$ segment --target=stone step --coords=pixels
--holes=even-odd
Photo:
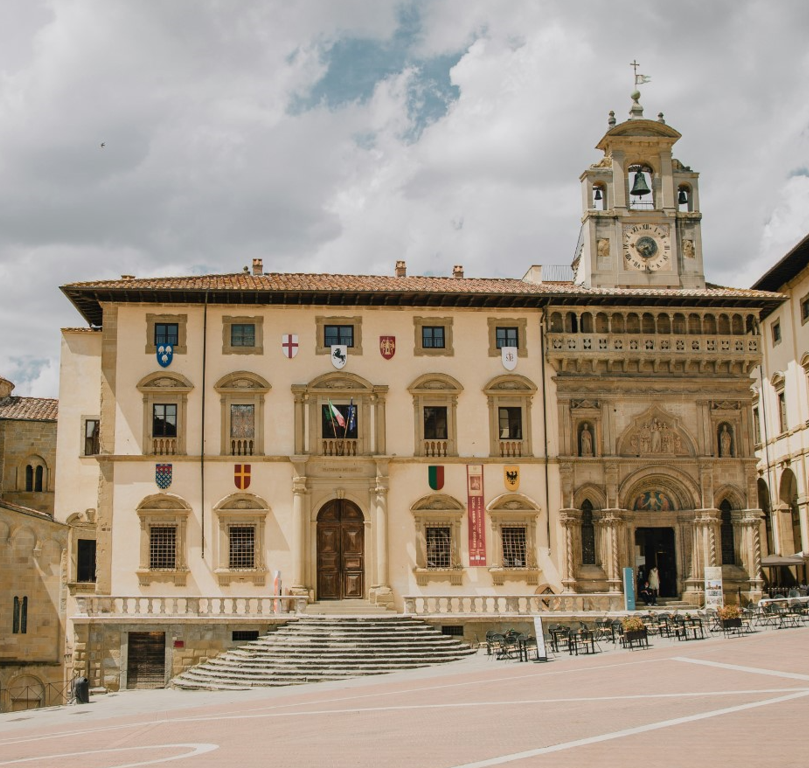
[[[476,652],[455,638],[443,635],[434,627],[416,618],[388,613],[388,616],[302,616],[256,640],[228,651],[183,673],[171,682],[174,687],[188,690],[193,689],[229,690],[260,686],[282,686],[388,673],[460,660]]]

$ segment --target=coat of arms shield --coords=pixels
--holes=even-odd
[[[173,347],[168,344],[159,344],[156,349],[156,353],[157,361],[160,366],[165,368],[169,367],[173,359]]]
[[[347,363],[347,345],[331,345],[331,361],[334,367],[341,370]]]
[[[520,481],[520,473],[519,466],[504,466],[504,486],[510,491],[516,491],[519,489]]]
[[[234,468],[234,480],[236,487],[240,490],[245,490],[249,487],[251,479],[251,464],[236,464]]]
[[[428,466],[428,482],[431,489],[435,491],[438,491],[442,489],[444,485],[444,466]]]
[[[517,367],[518,353],[518,347],[501,347],[501,360],[504,368],[509,371],[513,371]]]
[[[380,336],[379,343],[380,353],[384,359],[389,360],[394,356],[396,349],[396,340],[395,336]]]
[[[172,481],[173,464],[155,464],[155,481],[158,488],[165,490],[171,485]]]
[[[290,359],[294,358],[297,354],[299,349],[298,336],[295,334],[284,334],[282,337],[282,341],[281,345],[283,354]]]

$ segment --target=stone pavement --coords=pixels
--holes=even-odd
[[[809,722],[809,627],[759,632],[748,636],[680,642],[653,637],[649,650],[629,651],[602,643],[602,654],[573,657],[561,653],[548,663],[523,663],[490,659],[483,653],[449,665],[342,682],[234,692],[133,691],[94,697],[91,704],[0,715],[0,767],[23,764],[27,768],[119,768],[168,763],[195,768],[212,766],[347,767],[482,768],[486,766],[645,766],[804,766],[809,762],[805,723]]]

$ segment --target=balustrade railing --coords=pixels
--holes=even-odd
[[[759,354],[759,338],[750,336],[717,336],[673,334],[669,335],[624,333],[613,334],[550,332],[549,337],[550,349],[555,352],[598,353],[617,353],[636,352],[657,355],[661,353],[689,354],[698,353],[715,353],[725,355],[738,355]]]
[[[419,616],[441,615],[518,616],[542,613],[562,612],[573,613],[622,611],[624,607],[623,593],[563,593],[561,594],[525,595],[438,595],[404,596],[404,613]]]
[[[446,457],[448,454],[448,440],[424,440],[424,456],[429,457]]]
[[[177,452],[177,437],[155,437],[152,441],[152,453],[155,455],[175,455]]]
[[[254,452],[254,439],[243,439],[231,438],[231,455],[238,456],[251,456]]]
[[[322,444],[322,455],[329,456],[358,456],[358,439],[346,438],[343,439],[323,439]]]
[[[523,448],[523,442],[518,440],[500,440],[499,443],[500,456],[504,458],[521,457],[524,455]]]
[[[96,618],[141,617],[161,617],[225,619],[270,616],[287,613],[304,613],[308,601],[306,596],[219,597],[193,596],[92,596],[76,596],[77,615]]]

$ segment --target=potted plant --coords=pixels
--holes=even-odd
[[[717,612],[722,630],[735,629],[740,629],[742,626],[741,611],[738,605],[726,605],[718,608]]]
[[[631,648],[635,645],[644,645],[648,644],[646,626],[639,616],[630,615],[623,618],[621,621],[623,632],[624,644]]]

